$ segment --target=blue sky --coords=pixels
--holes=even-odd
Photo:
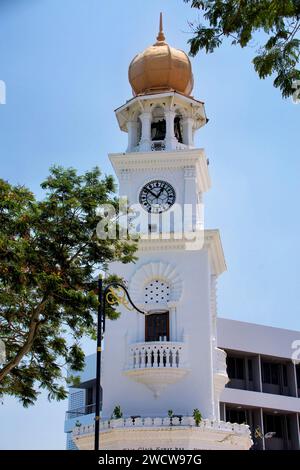
[[[126,148],[126,135],[120,132],[113,111],[132,96],[127,76],[128,65],[135,54],[154,42],[157,33],[159,12],[164,11],[164,27],[167,40],[171,45],[186,50],[189,33],[188,20],[196,19],[198,14],[180,0],[117,0],[113,2],[98,0],[0,0],[0,79],[5,81],[7,89],[7,105],[0,105],[0,143],[1,177],[13,183],[23,183],[41,196],[39,184],[47,175],[48,168],[53,164],[72,166],[83,172],[98,164],[107,173],[113,172],[106,153],[122,151]],[[205,101],[209,124],[198,132],[197,146],[205,148],[210,161],[210,170],[213,186],[205,198],[206,209],[205,218],[207,228],[220,228],[228,269],[219,281],[218,299],[219,315],[235,319],[300,330],[299,283],[299,185],[300,169],[299,146],[299,106],[281,98],[280,92],[273,88],[271,80],[259,81],[250,62],[258,46],[255,39],[249,48],[241,50],[227,44],[211,55],[201,54],[192,60],[195,80],[194,97]],[[64,448],[63,420],[66,403],[50,403],[42,396],[35,407],[25,411],[14,399],[6,399],[0,409],[0,449],[15,448]],[[94,345],[86,344],[86,352],[93,353]]]

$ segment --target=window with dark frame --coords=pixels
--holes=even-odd
[[[227,372],[230,379],[234,379],[243,380],[245,379],[245,374],[244,359],[242,358],[231,356],[227,356]]]
[[[289,421],[287,417],[287,416],[282,415],[278,415],[264,414],[264,430],[265,434],[269,432],[274,432],[276,433],[274,437],[277,438],[284,438],[284,428],[286,424],[286,435],[287,439],[290,439],[290,432]]]
[[[229,422],[233,423],[244,424],[242,423],[248,424],[247,410],[241,410],[230,408],[226,408],[226,421]]]
[[[145,317],[145,341],[147,342],[154,341],[158,341],[166,339],[166,341],[169,341],[169,313],[167,310],[166,312],[154,313],[150,314]]]

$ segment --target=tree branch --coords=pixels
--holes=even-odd
[[[37,335],[39,327],[41,323],[39,320],[40,315],[44,309],[48,298],[45,296],[40,304],[33,313],[30,320],[29,329],[28,335],[26,340],[14,358],[3,367],[0,371],[0,383],[11,371],[11,370],[18,366],[21,361],[25,355],[29,352],[34,341]]]

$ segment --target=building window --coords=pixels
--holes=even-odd
[[[266,434],[270,432],[274,432],[276,433],[274,437],[279,438],[283,438],[283,416],[264,414],[264,430],[265,434]]]
[[[251,383],[253,380],[253,366],[252,359],[248,359],[248,379]]]
[[[281,364],[269,362],[263,362],[263,366],[262,370],[263,374],[263,383],[271,384],[274,385],[278,385],[282,384],[285,387],[289,386],[288,385],[287,369],[286,364]]]
[[[280,384],[279,383],[279,369],[278,364],[274,363],[263,362],[263,382],[266,383],[276,385]]]
[[[226,408],[226,421],[233,423],[243,424],[243,423],[247,424],[248,423],[247,416],[247,410],[240,410],[236,409]]]
[[[245,378],[244,359],[242,358],[227,356],[227,372],[230,379],[235,379],[244,380]]]
[[[155,313],[145,316],[145,342],[156,341],[169,341],[169,312],[164,312],[160,313]]]

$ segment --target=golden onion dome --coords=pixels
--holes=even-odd
[[[184,51],[170,47],[165,41],[165,37],[163,32],[162,17],[160,13],[160,18],[159,33],[157,37],[157,42],[140,53],[136,55],[130,64],[128,73],[129,79],[134,95],[140,95],[164,91],[176,91],[189,96],[193,88],[193,77],[191,63],[187,55]]]

